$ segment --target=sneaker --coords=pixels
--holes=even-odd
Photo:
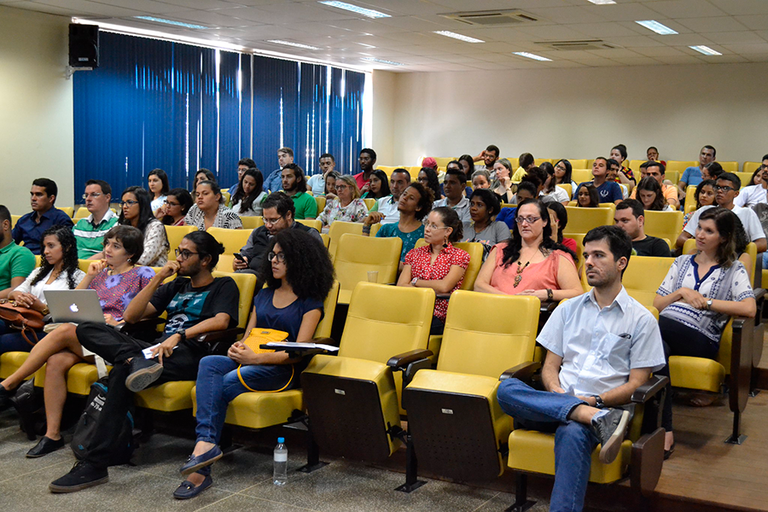
[[[147,388],[161,376],[164,367],[155,361],[146,359],[142,356],[137,356],[132,359],[130,365],[130,373],[126,379],[126,387],[133,392],[139,392]]]
[[[49,484],[49,490],[53,493],[64,493],[75,492],[107,482],[109,478],[107,468],[98,468],[91,464],[85,461],[77,461],[69,473]]]
[[[592,429],[602,445],[599,455],[599,459],[601,463],[608,464],[612,463],[616,458],[620,450],[626,431],[630,415],[629,411],[621,409],[609,409],[603,414],[598,413],[592,419]]]

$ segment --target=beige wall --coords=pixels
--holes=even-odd
[[[58,206],[68,206],[73,204],[73,136],[72,81],[64,78],[67,59],[69,18],[4,7],[0,7],[0,175],[3,179],[0,191],[0,204],[6,204],[13,214],[29,212],[29,190],[32,179],[39,177],[48,177],[56,181],[59,188]]]
[[[376,150],[379,162],[383,164],[387,163],[382,157],[391,158],[395,151],[394,145],[395,125],[394,110],[393,106],[396,100],[395,93],[396,73],[384,71],[374,71],[372,75],[373,93],[373,111],[372,142],[371,147]]]
[[[725,64],[715,65],[532,70],[466,73],[399,73],[394,76],[394,90],[388,93],[389,106],[379,102],[376,111],[394,111],[393,153],[380,152],[379,163],[416,165],[420,156],[457,156],[463,153],[477,154],[488,144],[498,144],[503,156],[516,157],[527,150],[540,158],[590,158],[608,154],[613,145],[623,143],[629,147],[629,159],[643,159],[648,145],[657,145],[664,160],[695,160],[702,145],[711,144],[718,148],[718,160],[757,161],[768,151],[768,95],[765,91],[768,80],[768,67],[764,64]]]

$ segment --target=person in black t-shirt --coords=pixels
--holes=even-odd
[[[124,313],[124,321],[131,323],[167,312],[168,320],[160,343],[152,349],[153,358],[147,360],[141,352],[154,344],[124,334],[107,325],[87,322],[77,326],[77,336],[84,347],[101,356],[114,365],[109,375],[108,393],[93,434],[85,460],[77,462],[70,472],[48,485],[51,492],[74,492],[109,481],[107,469],[134,392],[140,391],[154,384],[177,380],[195,380],[200,359],[208,353],[208,347],[191,340],[200,335],[234,327],[238,324],[239,291],[235,282],[230,277],[214,278],[211,273],[224,249],[213,236],[201,230],[185,235],[176,252],[177,260],[168,262],[129,304]],[[166,284],[162,282],[177,273],[178,278]]]
[[[644,211],[642,203],[634,199],[628,199],[619,203],[616,208],[614,219],[616,225],[626,232],[632,240],[633,248],[634,252],[639,256],[648,256],[671,257],[670,247],[663,239],[651,236],[645,235],[644,230]]]

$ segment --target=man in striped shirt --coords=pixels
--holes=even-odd
[[[72,229],[76,239],[79,259],[89,259],[102,251],[103,247],[103,238],[107,231],[117,224],[118,217],[109,207],[111,199],[111,186],[103,180],[88,180],[86,184],[84,196],[85,206],[90,213],[88,217],[79,220]]]

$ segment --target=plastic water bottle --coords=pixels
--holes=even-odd
[[[274,450],[273,461],[273,484],[279,486],[285,485],[287,481],[287,473],[288,451],[285,445],[285,441],[283,437],[278,437],[278,443]]]

